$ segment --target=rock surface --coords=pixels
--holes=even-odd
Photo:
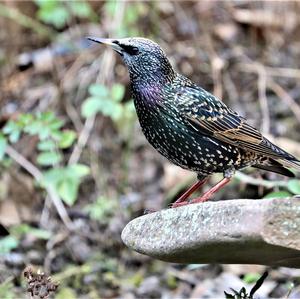
[[[177,263],[202,263],[241,264],[257,264],[300,268],[300,198],[295,197],[287,199],[239,200],[230,200],[215,202],[208,202],[180,207],[175,209],[168,209],[139,217],[127,224],[122,233],[122,240],[130,248],[140,253],[165,261]]]

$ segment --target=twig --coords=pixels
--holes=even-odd
[[[292,111],[299,122],[300,122],[300,106],[296,102],[289,94],[287,91],[286,91],[270,77],[274,76],[285,77],[300,78],[300,70],[287,68],[275,68],[271,67],[263,66],[266,77],[266,82],[262,82],[269,88],[275,93],[276,93],[278,97],[285,101]],[[255,63],[249,64],[251,63],[241,63],[237,65],[239,70],[245,72],[253,73],[257,73],[257,66]]]
[[[268,134],[270,130],[270,116],[269,111],[266,94],[266,87],[267,83],[266,72],[264,66],[260,64],[257,64],[258,82],[258,87],[259,101],[261,108],[263,116],[262,119],[262,127],[261,129],[264,134]]]
[[[74,125],[77,131],[79,132],[83,129],[83,125],[80,119],[80,116],[78,112],[72,104],[77,102],[78,100],[82,98],[83,94],[83,92],[88,84],[87,80],[89,80],[91,76],[86,76],[84,77],[88,79],[82,80],[79,81],[79,86],[77,86],[77,92],[76,96],[72,100],[72,101],[68,98],[64,101],[66,112],[70,118]],[[75,80],[75,78],[84,64],[86,63],[86,51],[84,51],[84,52],[80,54],[69,68],[64,74],[61,82],[59,86],[60,91],[61,90],[66,90],[69,83]]]
[[[289,94],[286,90],[285,90],[278,84],[273,80],[270,77],[267,82],[269,88],[290,107],[291,111],[292,111],[299,122],[300,122],[300,107],[296,102]]]
[[[51,40],[55,35],[55,31],[50,29],[50,28],[22,13],[16,9],[12,7],[8,7],[8,6],[1,3],[0,4],[0,15],[11,19],[23,26],[31,29],[37,32],[38,34],[49,37]]]
[[[281,77],[296,78],[300,79],[300,70],[298,69],[286,68],[282,68],[274,67],[264,66],[267,76],[277,77]],[[239,63],[238,65],[237,63],[237,68],[241,71],[249,73],[257,72],[255,64],[251,63]]]
[[[41,227],[46,227],[49,219],[49,215],[50,215],[49,211],[51,207],[51,198],[50,200],[49,195],[47,195],[45,199],[43,209],[40,218],[40,223]]]
[[[11,146],[7,145],[6,150],[6,154],[16,162],[36,179],[36,181],[41,182],[42,182],[44,177],[41,171],[23,156],[19,153],[13,148]],[[53,187],[49,185],[46,185],[45,188],[49,196],[56,208],[59,215],[64,223],[68,229],[72,230],[74,226],[71,220],[68,215],[66,210],[60,198],[57,194]]]
[[[75,146],[73,151],[69,159],[68,164],[71,165],[78,162],[79,159],[83,149],[85,146],[89,138],[91,132],[93,128],[95,120],[95,115],[91,116],[92,117],[87,118],[85,122],[82,130],[79,136],[78,141]]]
[[[91,265],[87,263],[82,265],[76,266],[78,265],[68,267],[67,269],[52,276],[52,279],[56,281],[63,281],[66,279],[77,275],[91,273],[92,269],[92,265]]]
[[[268,275],[268,271],[265,271],[262,275],[257,281],[251,290],[249,296],[249,298],[253,298],[254,293],[260,288],[267,277]]]
[[[263,186],[267,188],[280,187],[287,187],[288,183],[284,181],[269,181],[261,179],[254,178],[241,172],[237,171],[234,177],[239,180],[245,183],[257,186]]]
[[[223,95],[222,75],[222,71],[225,65],[225,63],[223,59],[219,56],[215,49],[212,37],[211,38],[210,29],[208,28],[208,24],[205,25],[204,34],[205,43],[207,47],[207,51],[211,65],[213,82],[214,84],[214,88],[213,92],[218,98],[222,99]],[[193,37],[197,40],[198,37],[195,37],[195,33]]]
[[[95,115],[87,118],[84,124],[83,128],[80,133],[77,144],[75,146],[68,163],[70,165],[78,162],[83,149],[87,143],[95,122]],[[105,79],[107,75],[111,70],[115,62],[115,60],[112,52],[106,50],[103,55],[101,62],[101,75],[100,72],[96,81],[99,82],[104,83]],[[126,1],[121,1],[117,10],[114,17],[114,23],[115,25],[114,30],[121,24],[123,17]]]
[[[231,78],[230,74],[228,72],[224,72],[223,77],[224,84],[224,88],[226,89],[230,99],[235,103],[237,103],[239,101],[239,97],[236,86]]]

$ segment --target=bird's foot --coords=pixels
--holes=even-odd
[[[190,204],[191,203],[187,201],[184,201],[180,202],[175,202],[170,205],[171,208],[175,208]]]
[[[211,197],[210,195],[203,195],[203,196],[196,198],[190,201],[190,204],[199,203],[201,203],[209,200]]]
[[[204,196],[200,197],[193,199],[189,201],[178,202],[174,202],[171,206],[171,208],[175,208],[191,204],[199,203],[204,202],[210,199],[210,196]]]
[[[177,201],[172,204],[172,208],[174,208],[190,204],[199,203],[204,202],[210,199],[214,193],[215,193],[230,181],[230,178],[225,178],[222,180],[217,184],[209,190],[206,192],[200,197],[194,199],[190,201]]]
[[[203,178],[205,179],[200,180],[195,183],[174,202],[175,203],[170,204],[169,208],[170,207],[173,208],[189,204],[189,203],[187,200],[190,195],[191,195],[204,184],[206,183],[207,179],[208,178]]]

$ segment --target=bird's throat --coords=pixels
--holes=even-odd
[[[138,99],[147,102],[151,103],[155,103],[163,100],[163,94],[166,87],[171,85],[176,75],[171,74],[168,76],[158,76],[154,73],[150,74],[150,73],[141,80],[138,76],[131,76],[131,85],[133,94],[136,94]]]
[[[143,101],[144,103],[153,104],[159,102],[161,99],[161,93],[163,88],[161,83],[159,82],[143,82],[143,84],[132,84],[132,88],[133,92],[136,96],[136,100],[139,101]]]

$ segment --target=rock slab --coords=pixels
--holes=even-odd
[[[122,240],[130,248],[138,252],[164,261],[176,263],[201,264],[215,263],[226,264],[256,264],[300,268],[300,197],[283,199],[244,200],[231,200],[193,204],[173,209],[168,209],[139,217],[128,223],[122,233]]]

